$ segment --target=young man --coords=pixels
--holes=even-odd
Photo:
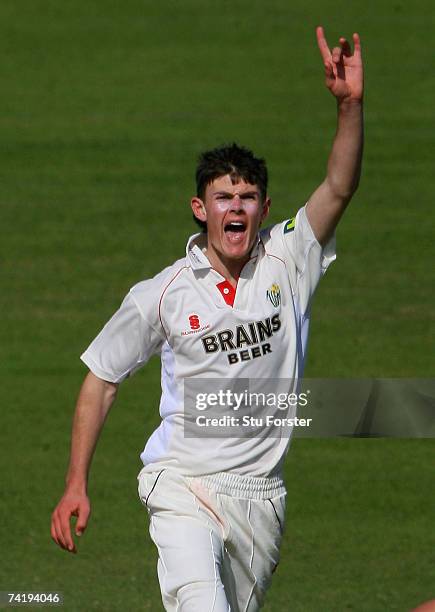
[[[189,434],[185,428],[187,406],[199,387],[204,397],[223,379],[257,381],[287,380],[286,392],[295,391],[302,371],[308,328],[310,300],[321,277],[334,257],[334,235],[336,225],[359,183],[363,142],[362,114],[363,76],[359,35],[353,34],[354,54],[345,38],[330,52],[320,26],[316,36],[325,67],[326,84],[338,101],[338,126],[328,164],[327,177],[293,219],[259,232],[269,212],[266,165],[237,144],[203,153],[197,171],[197,194],[191,201],[193,214],[206,231],[189,239],[185,256],[153,278],[133,286],[120,308],[81,357],[90,370],[83,384],[74,416],[71,456],[65,493],[52,515],[51,537],[64,549],[76,552],[70,526],[71,515],[77,516],[76,535],[83,534],[91,509],[86,490],[90,462],[101,430],[120,383],[158,352],[162,359],[161,424],[149,439],[141,456],[144,466],[139,475],[139,494],[150,515],[150,534],[159,551],[158,573],[165,609],[182,612],[258,610],[278,562],[285,508],[285,487],[280,473],[290,438],[265,426],[257,436],[222,436],[225,426],[215,438]],[[226,416],[235,415],[234,404],[228,402]]]

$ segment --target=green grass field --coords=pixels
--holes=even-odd
[[[194,190],[193,172],[199,151],[235,139],[267,158],[271,180],[271,223],[290,217],[301,206],[322,179],[335,128],[335,102],[324,87],[322,65],[315,41],[315,26],[322,24],[331,45],[356,30],[361,34],[366,71],[366,147],[361,185],[338,231],[338,258],[318,291],[313,310],[307,377],[434,377],[434,311],[435,294],[433,101],[435,85],[429,59],[435,12],[430,1],[362,3],[286,0],[150,2],[5,0],[0,4],[1,95],[1,386],[2,390],[0,590],[58,590],[64,593],[66,611],[162,610],[155,571],[156,555],[148,535],[147,516],[135,493],[140,451],[158,421],[159,363],[155,358],[122,388],[97,449],[90,482],[93,516],[76,557],[55,547],[49,533],[50,514],[63,490],[74,401],[85,371],[78,357],[121,302],[129,287],[179,258],[194,227],[187,204]],[[434,440],[342,439],[296,439],[289,454],[286,469],[288,491],[287,527],[280,565],[265,607],[266,612],[402,612],[435,595]]]

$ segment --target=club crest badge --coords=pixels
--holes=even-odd
[[[274,283],[266,292],[266,296],[272,304],[273,306],[277,307],[280,305],[281,301],[281,297],[280,288],[278,284]]]

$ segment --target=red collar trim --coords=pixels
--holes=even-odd
[[[237,284],[234,288],[226,279],[216,285],[217,289],[219,290],[227,305],[233,307],[234,302],[236,294]]]

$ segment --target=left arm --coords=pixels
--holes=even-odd
[[[358,186],[360,176],[363,145],[363,69],[359,34],[353,34],[354,54],[345,38],[340,38],[341,47],[337,47],[330,51],[324,36],[323,28],[318,27],[316,32],[319,47],[325,66],[326,85],[337,100],[337,130],[328,162],[326,178],[310,197],[306,209],[307,218],[319,243],[323,246],[327,243],[352,196]]]

